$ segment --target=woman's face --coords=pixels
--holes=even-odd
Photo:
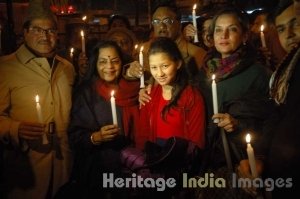
[[[121,71],[121,64],[122,66],[121,60],[118,53],[117,52],[113,47],[108,47],[100,49],[99,48],[99,52],[97,64],[97,70],[100,77],[102,79],[107,82],[113,82],[117,80],[120,75]]]
[[[218,17],[215,24],[214,32],[213,36],[214,40],[214,44],[218,52],[221,53],[223,59],[224,58],[229,56],[236,51],[239,46],[247,40],[247,36],[242,30],[240,23],[235,15],[229,14],[223,14]]]
[[[160,53],[151,54],[149,57],[150,72],[157,82],[162,86],[167,85],[171,85],[174,80],[176,77],[177,71],[181,66],[182,63],[180,62],[174,62],[168,55],[168,54],[160,52]]]
[[[208,35],[209,31],[209,28],[212,23],[213,20],[212,19],[208,19],[206,20],[205,20],[202,26],[202,37],[204,45],[208,47],[209,48],[213,47],[213,43],[211,39],[210,39]]]

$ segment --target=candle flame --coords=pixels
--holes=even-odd
[[[70,49],[70,53],[73,53],[74,52],[74,48],[73,47]]]
[[[36,95],[35,98],[36,103],[39,103],[39,95]]]
[[[142,52],[144,48],[144,46],[141,46],[140,51]]]
[[[111,97],[114,97],[114,90],[112,90],[111,95]]]
[[[84,22],[87,18],[87,16],[83,16],[82,19]]]
[[[215,80],[215,74],[212,75],[212,80]]]
[[[197,4],[194,4],[193,9],[194,11],[197,7]]]
[[[136,44],[134,48],[137,49],[138,48],[138,44]]]
[[[264,30],[264,25],[261,25],[260,29],[262,33]]]
[[[249,133],[246,135],[246,142],[249,143],[250,143],[251,139],[251,137]]]
[[[85,31],[81,30],[81,36],[84,37],[84,32]]]

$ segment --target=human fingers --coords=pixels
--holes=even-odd
[[[139,93],[139,100],[140,104],[144,105],[149,102],[150,102],[151,98],[150,95],[149,95],[146,93],[146,89],[141,89]]]
[[[152,87],[152,84],[150,84],[146,87],[146,91],[148,95],[150,95]],[[151,98],[150,97],[150,99],[151,99]]]
[[[19,136],[24,139],[37,139],[41,137],[44,134],[45,130],[45,126],[44,124],[36,123],[22,123],[19,125],[18,132]]]
[[[128,69],[129,71],[127,72],[131,75],[130,76],[138,78],[143,74],[142,66],[138,63],[140,62],[135,61],[131,63],[129,68]]]

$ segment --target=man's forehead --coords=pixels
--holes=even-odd
[[[275,20],[275,24],[276,26],[279,25],[283,25],[288,23],[295,18],[296,18],[295,10],[294,9],[293,5],[290,6],[284,10],[281,14],[277,16]]]
[[[153,18],[158,17],[171,17],[175,18],[176,17],[176,13],[174,11],[167,7],[160,7],[154,12],[153,17]]]

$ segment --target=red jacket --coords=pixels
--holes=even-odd
[[[200,148],[204,148],[205,142],[205,107],[203,98],[199,91],[191,86],[187,86],[182,92],[180,97],[177,102],[177,106],[171,109],[180,112],[182,122],[185,124],[182,130],[182,137],[188,140],[195,142]],[[157,117],[161,117],[161,113],[158,112],[158,105],[160,98],[162,95],[162,89],[160,85],[158,85],[152,88],[150,96],[151,96],[151,101],[141,108],[140,115],[140,129],[136,135],[136,146],[142,149],[146,140],[150,141],[155,142],[157,133],[157,127],[156,129]]]

